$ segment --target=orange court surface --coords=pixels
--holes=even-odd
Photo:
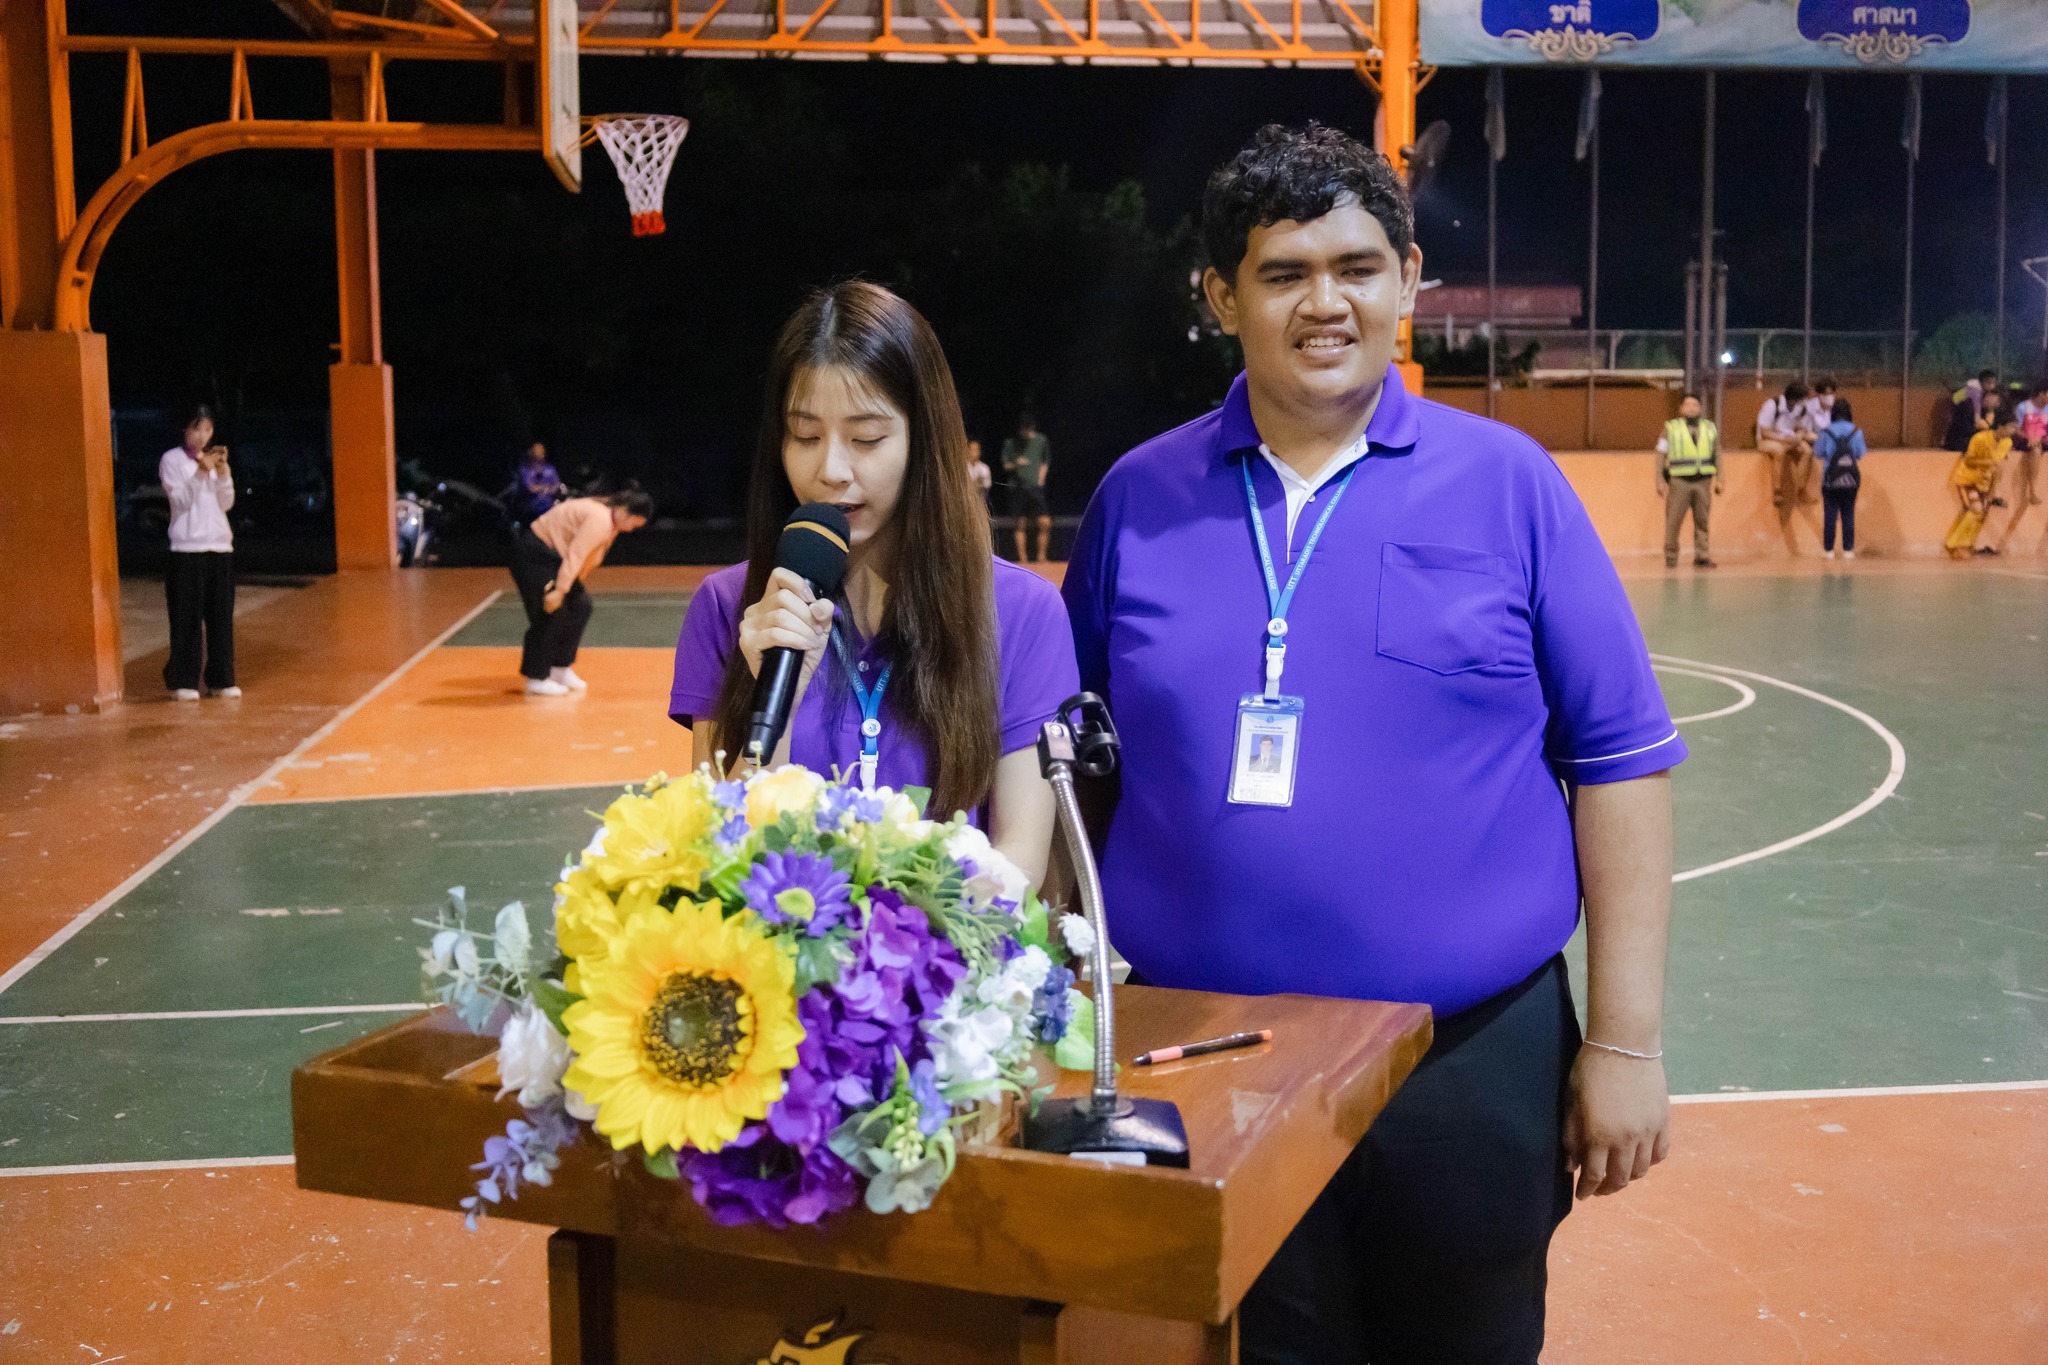
[[[129,664],[130,702],[96,715],[25,718],[0,727],[8,872],[0,899],[0,1268],[0,1361],[540,1361],[547,1355],[545,1229],[489,1220],[297,1191],[292,1180],[286,1082],[292,1065],[417,1008],[416,917],[459,880],[478,897],[539,899],[611,788],[688,762],[687,735],[664,715],[672,640],[702,570],[619,568],[601,574],[581,698],[528,701],[516,691],[517,602],[496,570],[347,572],[286,592],[241,618],[245,699],[183,707],[156,700],[160,651]],[[2048,1359],[2048,895],[2048,774],[2042,748],[2048,581],[2040,562],[1758,560],[1706,575],[1631,555],[1623,572],[1693,758],[1678,771],[1679,867],[1666,1037],[1676,1110],[1674,1156],[1639,1187],[1576,1208],[1551,1256],[1549,1361],[2038,1365]]]

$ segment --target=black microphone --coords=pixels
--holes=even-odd
[[[807,580],[817,598],[828,598],[839,592],[846,574],[850,528],[845,514],[832,504],[813,503],[800,506],[787,520],[777,545],[776,568],[788,569]],[[764,651],[751,702],[747,732],[741,754],[742,760],[766,767],[788,725],[801,672],[803,652],[779,647]]]

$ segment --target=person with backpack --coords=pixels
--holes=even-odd
[[[1802,380],[1790,381],[1781,395],[1765,400],[1756,418],[1757,448],[1771,464],[1773,506],[1782,509],[1800,502],[1812,453],[1811,390]]]
[[[1855,559],[1855,508],[1861,480],[1860,463],[1866,452],[1865,436],[1856,425],[1850,400],[1836,397],[1829,412],[1832,421],[1815,437],[1815,455],[1821,466],[1821,496],[1823,504],[1823,557],[1834,559],[1837,522],[1841,529],[1842,558]]]

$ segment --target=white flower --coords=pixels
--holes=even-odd
[[[1041,949],[1034,946],[1025,949],[999,971],[984,978],[975,988],[975,996],[985,1003],[1016,1013],[1028,1012],[1034,996],[1044,982],[1051,968],[1050,957]]]
[[[1030,880],[1008,858],[993,846],[984,832],[974,826],[963,824],[950,834],[945,845],[948,855],[964,866],[972,864],[974,875],[967,880],[965,888],[969,901],[982,905],[998,897],[1022,905]]]
[[[597,1117],[598,1107],[587,1102],[579,1092],[564,1088],[564,1109],[573,1118],[583,1122],[591,1122]]]
[[[534,1107],[555,1095],[572,1055],[567,1040],[536,1006],[530,1003],[507,1019],[501,1031],[498,1062],[502,1085],[500,1096],[517,1089],[521,1104]]]
[[[584,860],[587,862],[602,858],[604,854],[607,831],[606,827],[600,825],[594,833],[584,851]]]
[[[985,1006],[963,1011],[959,992],[944,1004],[938,1018],[923,1025],[931,1042],[936,1078],[942,1089],[964,1084],[994,1082],[1000,1075],[999,1055],[1010,1045],[1017,1026],[1010,1013],[998,1007]]]
[[[1069,913],[1060,916],[1059,929],[1063,940],[1069,951],[1082,962],[1091,962],[1096,943],[1096,937],[1092,925],[1084,915]]]

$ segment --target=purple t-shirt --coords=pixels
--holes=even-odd
[[[996,559],[993,585],[998,628],[1001,750],[1005,754],[1034,744],[1042,724],[1079,689],[1071,629],[1058,591],[1044,577]],[[727,658],[736,644],[747,566],[743,563],[710,574],[690,601],[677,646],[670,715],[684,725],[714,710]],[[825,657],[793,714],[790,727],[791,761],[821,773],[858,774],[862,715],[836,651]],[[882,702],[877,783],[897,789],[930,785],[930,767],[922,739],[904,732],[895,717],[893,683]],[[853,653],[857,666],[864,663],[863,686],[871,686],[888,657],[875,641],[866,641]]]
[[[1248,514],[1241,462],[1248,460],[1282,584],[1337,484],[1326,484],[1301,513],[1290,545],[1282,484],[1262,457],[1241,375],[1221,408],[1127,453],[1108,474],[1087,509],[1064,584],[1084,686],[1107,696],[1123,739],[1124,783],[1102,862],[1115,944],[1149,982],[1249,994],[1287,992],[1426,1002],[1443,1014],[1468,1008],[1519,982],[1561,948],[1575,928],[1580,894],[1562,781],[1605,784],[1667,769],[1685,757],[1618,578],[1578,498],[1543,449],[1510,427],[1407,395],[1391,367],[1362,458],[1291,603],[1283,692],[1305,699],[1292,807],[1233,805],[1226,800],[1238,699],[1262,688],[1267,598]]]

